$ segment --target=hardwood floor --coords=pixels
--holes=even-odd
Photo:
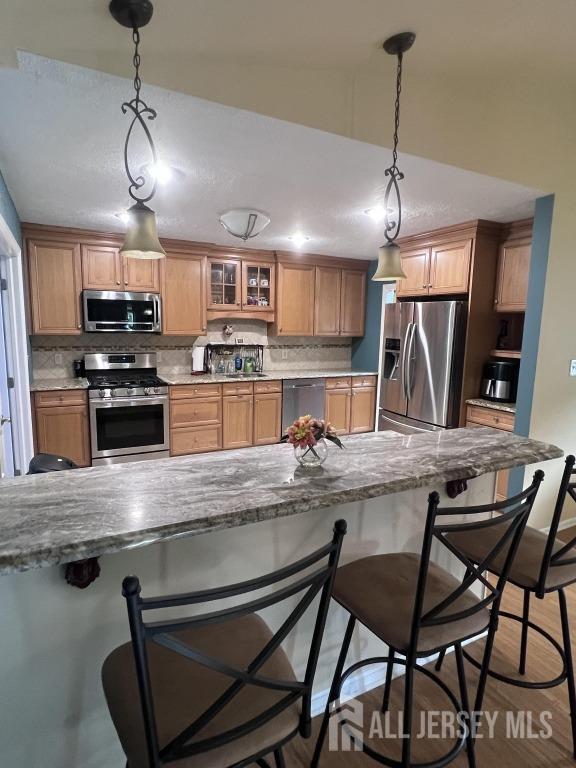
[[[501,713],[496,721],[493,739],[478,739],[476,751],[478,768],[538,768],[550,766],[557,768],[573,768],[576,764],[573,760],[566,685],[546,690],[531,690],[515,688],[489,679],[484,706],[485,711]],[[542,680],[556,676],[561,670],[560,661],[544,640],[531,633],[529,640],[527,674],[528,679]],[[523,710],[530,711],[535,731],[540,729],[540,713],[550,711],[552,734],[550,739],[506,738],[506,710],[514,713]],[[514,675],[518,661],[519,626],[503,618],[498,633],[493,667]],[[531,618],[557,638],[561,638],[557,595],[553,594],[542,601],[534,599]],[[418,675],[415,688],[419,711],[450,709],[445,696],[422,675]],[[329,752],[325,745],[319,768],[360,768],[377,764],[365,755],[354,752]],[[285,750],[286,768],[304,768],[309,765],[314,748],[319,721],[315,718],[313,736],[308,741],[296,740]],[[414,740],[413,761],[428,761],[439,757],[447,751],[446,744],[439,739]],[[397,678],[392,684],[391,715],[391,730],[397,733],[396,714],[401,707],[403,691],[403,678]],[[362,696],[366,723],[381,704],[382,688]],[[576,650],[576,585],[567,589],[574,654]],[[445,661],[441,676],[452,690],[457,691],[455,661],[452,653]],[[509,586],[504,601],[504,609],[521,614],[521,592]],[[396,759],[400,756],[400,739],[371,742],[374,747]],[[466,670],[471,695],[475,692],[477,677],[473,667],[467,663]],[[457,768],[467,768],[467,757],[463,753],[451,764]],[[475,657],[479,657],[483,646],[482,640],[468,647]]]

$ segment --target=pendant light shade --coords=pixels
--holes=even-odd
[[[165,257],[165,252],[160,243],[158,236],[155,212],[142,202],[138,202],[128,210],[128,224],[124,243],[120,251],[126,257],[141,259],[159,259]]]
[[[403,272],[400,248],[396,243],[389,243],[379,248],[379,256],[378,267],[372,279],[373,281],[386,282],[392,282],[396,280],[406,278],[406,274]]]

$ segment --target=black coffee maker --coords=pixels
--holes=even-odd
[[[517,361],[490,361],[484,365],[480,397],[495,402],[515,402],[517,391],[518,372],[519,368]]]

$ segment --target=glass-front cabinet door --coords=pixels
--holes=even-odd
[[[242,306],[243,310],[269,312],[274,309],[274,286],[275,282],[274,265],[269,263],[247,262],[243,262],[243,285]]]
[[[227,310],[237,310],[241,307],[240,296],[240,262],[232,260],[215,260],[209,259],[208,299],[207,304],[209,309],[224,311]]]

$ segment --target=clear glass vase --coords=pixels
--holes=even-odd
[[[324,438],[321,438],[313,447],[307,446],[303,448],[298,445],[294,445],[294,454],[297,461],[301,466],[308,468],[320,467],[326,460],[328,453],[328,447]]]

